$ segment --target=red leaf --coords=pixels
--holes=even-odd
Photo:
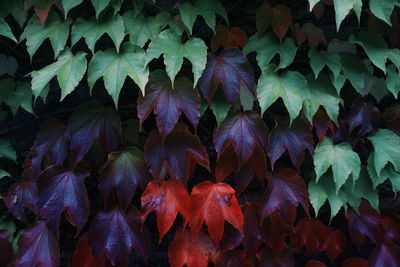
[[[376,247],[372,252],[369,258],[368,262],[368,266],[400,266],[400,248],[398,245],[394,244],[381,244]]]
[[[261,219],[263,220],[274,212],[279,211],[283,219],[290,224],[294,219],[297,205],[301,204],[308,214],[309,208],[309,200],[307,186],[302,178],[293,170],[286,168],[270,175],[268,185],[260,204],[260,211]],[[292,209],[288,208],[292,206]]]
[[[278,36],[281,43],[285,35],[288,29],[292,24],[292,17],[291,10],[284,5],[277,5],[272,7],[269,3],[265,3],[259,7],[257,11],[256,17],[256,21],[257,31],[260,36],[271,26],[273,30]]]
[[[267,243],[271,249],[273,254],[277,254],[280,251],[286,248],[285,238],[293,231],[293,223],[288,224],[287,222],[283,221],[278,211],[274,212],[274,213],[264,220],[263,224],[263,228],[265,233]]]
[[[294,26],[296,39],[297,39],[297,43],[300,45],[301,44],[307,40],[310,47],[311,46],[317,46],[321,43],[326,44],[326,39],[324,33],[321,28],[315,26],[314,24],[310,23],[306,23],[301,27],[297,22]]]
[[[241,250],[236,249],[226,252],[218,252],[215,258],[215,266],[218,267],[234,267],[238,266],[247,267],[253,267],[254,265],[251,259],[251,258],[246,257],[245,252]]]
[[[178,211],[187,220],[187,216],[189,201],[189,196],[185,188],[181,182],[174,178],[168,179],[170,180],[158,179],[153,181],[148,184],[141,198],[141,219],[144,221],[150,212],[155,211],[157,215],[157,222],[159,233],[159,239],[160,243],[165,234],[166,234],[173,224],[178,213]]]
[[[103,254],[99,261],[93,256],[89,246],[88,239],[88,233],[84,233],[79,240],[72,259],[72,267],[110,267],[112,266],[107,260]]]
[[[235,195],[235,191],[228,184],[220,183],[215,184],[208,181],[198,184],[194,187],[190,196],[189,215],[189,223],[193,233],[199,232],[204,221],[208,227],[208,230],[212,239],[217,246],[223,235],[224,229],[224,221],[226,220],[242,233],[243,229],[243,216]]]
[[[219,25],[217,28],[216,33],[213,37],[211,41],[211,48],[213,53],[215,53],[220,47],[227,48],[243,48],[247,42],[248,39],[246,33],[241,29],[237,27],[233,27],[229,32],[229,28],[224,25]]]
[[[267,151],[268,156],[271,162],[272,169],[273,171],[276,160],[280,158],[283,154],[286,149],[289,154],[291,161],[298,171],[299,171],[304,159],[306,148],[312,154],[314,150],[314,145],[312,133],[309,125],[305,121],[301,119],[296,119],[290,126],[288,118],[281,121],[277,121],[276,127],[272,130],[268,140]]]
[[[24,208],[28,208],[31,211],[36,214],[37,189],[36,182],[27,181],[24,181],[13,184],[10,188],[4,197],[5,204],[7,207],[16,218],[26,223],[26,217],[24,212]]]
[[[393,131],[398,135],[400,135],[400,105],[398,104],[397,103],[396,105],[386,108],[384,114],[383,112],[383,117],[385,121],[386,126]]]
[[[46,6],[44,7],[34,7],[35,12],[37,16],[38,16],[40,21],[43,26],[48,16],[48,14],[50,10],[52,5],[53,5],[53,1]]]
[[[330,232],[321,248],[321,250],[326,250],[327,254],[331,261],[335,260],[342,252],[346,247],[347,243],[347,239],[343,232],[339,230],[335,230]]]
[[[207,57],[207,65],[199,82],[200,90],[210,106],[218,86],[221,84],[228,102],[233,105],[239,99],[241,87],[245,86],[252,92],[254,92],[255,83],[253,70],[246,56],[238,49],[233,48],[223,49],[219,57],[209,53]]]
[[[150,249],[150,238],[146,228],[142,224],[140,219],[139,212],[135,209],[131,209],[126,213],[117,207],[109,210],[98,213],[92,222],[89,231],[89,244],[95,257],[99,260],[104,252],[111,264],[119,266],[127,266],[129,261],[129,256],[133,248],[141,257],[146,259]]]
[[[18,245],[19,249],[16,256],[15,267],[33,267],[37,266],[44,267],[55,267],[59,265],[59,251],[58,242],[53,232],[49,230],[44,221],[39,221],[34,227],[29,230],[25,231],[20,237],[18,241]]]
[[[78,232],[82,229],[88,219],[89,207],[89,202],[86,189],[84,184],[84,180],[89,174],[77,171],[72,171],[63,166],[55,165],[44,170],[41,174],[38,180],[38,200],[37,204],[39,214],[48,221],[50,229],[58,235],[58,229],[61,215],[64,211],[65,218],[73,225],[77,228]]]
[[[120,201],[126,208],[131,202],[138,185],[143,189],[144,189],[150,179],[150,175],[147,170],[143,155],[141,151],[134,147],[130,147],[125,150],[111,153],[108,156],[108,160],[100,172],[99,177],[99,190],[107,197],[114,188]]]
[[[260,117],[258,113],[254,111],[246,111],[233,116],[227,117],[214,135],[214,140],[215,148],[218,154],[218,162],[221,158],[222,152],[232,144],[238,161],[238,169],[240,169],[249,159],[252,155],[255,149],[258,148],[264,151],[266,144],[266,137],[268,134],[268,129],[264,122]],[[259,160],[258,164],[265,164],[265,158]],[[217,177],[218,180],[224,177]]]
[[[175,237],[169,246],[168,251],[169,262],[172,267],[181,267],[185,264],[189,267],[206,267],[210,258],[212,258],[215,253],[215,248],[213,243],[208,234],[201,232],[194,236],[187,231],[183,230],[179,230],[175,233]]]
[[[305,266],[306,267],[325,267],[327,266],[323,263],[319,261],[313,260],[311,260],[307,262]]]
[[[357,258],[351,257],[346,259],[342,262],[341,267],[367,267],[369,262],[364,259]]]
[[[66,125],[61,121],[57,119],[49,119],[41,126],[37,135],[35,141],[27,158],[24,163],[24,168],[31,167],[37,169],[41,169],[43,164],[46,167],[52,165],[59,165],[63,164],[67,156],[68,150],[68,138],[65,133],[66,129]]]
[[[279,251],[279,253],[275,254],[273,254],[271,250],[267,247],[262,251],[262,254],[260,266],[267,267],[290,267],[295,266],[294,263],[293,255],[292,254],[288,248],[286,248],[283,250]]]
[[[313,127],[315,130],[317,135],[320,142],[324,141],[323,140],[326,136],[329,130],[331,134],[334,132],[334,125],[332,121],[330,119],[327,114],[323,109],[319,109],[313,118]]]
[[[310,220],[303,219],[297,224],[291,237],[291,242],[294,247],[298,252],[302,247],[306,247],[306,254],[308,255],[318,250],[322,251],[325,241],[331,232],[331,228],[325,225],[317,219],[314,218]]]
[[[14,253],[12,245],[9,239],[10,235],[10,233],[6,230],[0,230],[0,250],[1,254],[0,261],[0,266],[8,266],[8,264],[12,262],[14,255]]]
[[[243,244],[247,257],[251,257],[255,255],[263,245],[266,240],[265,232],[260,223],[261,220],[258,212],[259,210],[259,204],[253,204],[247,203],[244,209],[244,220],[243,233],[244,235],[243,240]]]
[[[185,78],[179,78],[175,80],[174,88],[172,87],[170,78],[168,76],[165,71],[158,70],[150,73],[149,81],[146,87],[146,93],[145,97],[139,94],[137,107],[138,111],[138,117],[142,125],[153,110],[156,116],[157,127],[158,127],[160,133],[164,136],[168,135],[175,127],[182,112],[183,112],[193,126],[197,126],[200,116],[200,97],[197,90],[193,90],[193,85],[191,81]]]
[[[89,150],[94,142],[99,142],[102,147],[104,153],[108,153],[117,149],[118,145],[118,136],[121,130],[121,124],[119,114],[114,109],[105,107],[97,102],[91,102],[80,106],[73,114],[70,119],[67,129],[68,136],[70,134],[71,152],[75,163],[80,162]]]
[[[173,177],[175,177],[184,183],[192,174],[195,168],[196,163],[208,169],[209,169],[209,161],[207,152],[201,143],[199,138],[191,133],[186,125],[182,123],[178,123],[173,131],[163,140],[162,136],[157,130],[153,130],[148,137],[144,147],[144,151],[145,159],[149,168],[150,173],[156,178],[164,176],[168,170],[168,173]]]

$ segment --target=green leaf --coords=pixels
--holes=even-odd
[[[123,50],[120,54],[116,53],[114,49],[109,49],[105,51],[98,51],[89,63],[88,76],[88,83],[91,90],[97,80],[101,77],[103,77],[105,87],[110,95],[113,99],[116,106],[118,105],[119,94],[127,76],[129,76],[139,87],[144,95],[146,85],[148,81],[149,71],[146,61],[146,55],[143,49],[126,42],[123,46]]]
[[[46,21],[45,25],[42,26],[41,22],[37,16],[32,16],[24,30],[20,38],[21,41],[26,39],[27,49],[31,59],[44,40],[49,39],[52,47],[54,51],[54,57],[55,59],[64,48],[66,44],[69,34],[69,25],[73,22],[69,19],[62,22],[56,13],[51,12],[48,17]]]
[[[393,169],[393,165],[389,163],[380,171],[379,175],[376,170],[374,165],[375,157],[375,153],[373,152],[369,155],[367,168],[370,175],[372,179],[374,189],[379,185],[383,183],[387,180],[389,179],[391,182],[393,190],[396,193],[400,191],[400,174]]]
[[[166,30],[161,32],[159,36],[151,42],[147,51],[147,64],[153,59],[158,58],[162,53],[164,56],[164,63],[166,66],[166,71],[173,85],[176,76],[182,66],[183,58],[187,58],[191,63],[194,76],[194,87],[195,87],[204,70],[206,65],[207,47],[202,39],[196,38],[191,38],[184,44],[181,43],[180,36],[176,34],[176,32],[172,30]]]
[[[0,158],[4,158],[9,159],[16,162],[17,156],[15,151],[7,140],[0,138]]]
[[[311,12],[313,8],[320,0],[308,0],[310,8],[309,11],[310,9],[310,13]]]
[[[228,114],[229,110],[230,110],[230,106],[227,101],[225,96],[221,90],[218,90],[215,95],[211,104],[211,109],[216,119],[217,125],[217,129],[219,126],[224,120]]]
[[[11,29],[7,23],[4,19],[0,18],[0,35],[4,36],[14,41],[15,42],[17,42],[17,40],[11,30]]]
[[[336,21],[336,30],[339,31],[341,23],[349,13],[352,9],[356,14],[358,18],[359,21],[360,19],[361,12],[362,6],[362,1],[360,0],[333,0],[335,13]]]
[[[374,135],[367,137],[372,142],[374,149],[373,165],[378,175],[380,176],[382,171],[389,162],[393,165],[395,171],[400,173],[400,136],[396,135],[395,133],[388,129],[378,129]]]
[[[326,65],[331,71],[333,75],[335,80],[336,80],[340,73],[341,69],[341,59],[339,54],[335,53],[331,53],[323,50],[318,52],[316,48],[312,47],[309,51],[308,56],[310,59],[310,66],[314,73],[316,79],[317,78],[319,74]]]
[[[319,179],[331,166],[335,183],[336,193],[344,185],[351,175],[353,179],[353,184],[358,179],[360,171],[360,167],[361,163],[358,154],[353,151],[351,147],[348,143],[333,144],[333,140],[327,137],[316,147],[314,154],[314,163],[316,175],[317,175],[316,179],[317,183]]]
[[[9,173],[5,171],[0,169],[0,179],[4,178],[5,177],[10,177],[10,174]]]
[[[398,71],[394,65],[392,64],[387,67],[387,69],[386,84],[388,89],[394,96],[397,100],[400,90],[400,75]]]
[[[118,52],[125,35],[125,30],[123,20],[121,16],[117,14],[117,15],[110,14],[103,19],[99,21],[93,18],[89,20],[85,20],[81,18],[77,19],[72,28],[71,39],[71,45],[73,46],[82,38],[84,38],[87,45],[93,55],[96,42],[105,34],[107,33],[114,43],[117,51]]]
[[[393,11],[395,5],[399,6],[399,2],[396,1],[398,0],[370,0],[369,2],[369,6],[372,13],[377,17],[382,20],[386,22],[387,24],[392,25],[391,22],[390,18]]]
[[[367,67],[361,59],[355,55],[351,53],[341,53],[341,60],[342,72],[350,82],[356,91],[362,95],[369,93],[365,89],[366,82],[371,75]]]
[[[143,47],[150,39],[150,41],[154,40],[171,20],[171,16],[166,12],[162,12],[158,13],[155,17],[145,17],[141,14],[136,16],[134,11],[129,11],[123,14],[123,19],[126,31],[129,35],[130,42],[141,47]]]
[[[111,5],[112,6],[114,10],[114,14],[120,10],[121,6],[121,0],[91,0],[92,4],[95,9],[96,17],[98,19],[101,12]]]
[[[22,29],[22,27],[25,22],[27,17],[27,13],[24,7],[24,3],[23,0],[15,0],[11,1],[7,0],[0,0],[0,7],[8,7],[6,8],[0,8],[0,17],[2,18],[6,18],[9,14],[13,16],[13,17],[18,23],[21,27]]]
[[[290,115],[290,121],[292,122],[299,114],[303,104],[303,100],[304,100],[309,91],[307,82],[303,75],[297,72],[291,71],[287,71],[280,75],[279,75],[274,71],[275,67],[271,65],[262,70],[262,73],[259,79],[257,87],[257,97],[261,107],[262,115],[265,111],[265,110],[279,98],[282,99]]]
[[[282,44],[281,44],[276,36],[272,32],[268,32],[261,37],[261,38],[256,34],[250,37],[246,45],[243,49],[243,51],[246,55],[252,52],[257,52],[256,58],[258,64],[261,70],[266,67],[277,53],[280,57],[280,63],[276,69],[277,70],[285,68],[293,62],[298,48],[294,42],[292,38],[286,38]]]
[[[14,116],[20,107],[32,114],[34,114],[32,107],[32,92],[31,87],[29,83],[18,83],[15,88],[15,91],[6,99],[6,103],[10,108]]]
[[[339,113],[339,104],[341,103],[341,99],[333,85],[330,80],[329,77],[324,74],[319,75],[319,77],[315,80],[312,74],[307,75],[307,79],[310,90],[310,92],[305,100],[304,104],[304,112],[307,118],[312,121],[313,117],[319,108],[320,106],[324,107],[330,119],[337,124],[337,120]]]
[[[62,4],[64,11],[65,18],[67,18],[67,16],[70,10],[71,9],[76,6],[77,6],[83,2],[83,0],[62,0]]]
[[[75,89],[83,77],[85,73],[87,68],[86,53],[80,52],[74,56],[67,47],[60,55],[57,60],[57,61],[49,65],[38,71],[31,72],[32,80],[32,90],[35,98],[42,94],[43,90],[50,81],[52,79],[56,76],[59,84],[61,88],[61,100],[62,100]]]
[[[188,28],[191,35],[192,33],[192,29],[197,17],[198,16],[202,16],[207,25],[215,32],[216,14],[218,14],[223,17],[226,22],[228,22],[228,19],[226,11],[223,7],[218,0],[197,0],[195,5],[186,2],[182,5],[180,9],[180,13],[183,24]]]

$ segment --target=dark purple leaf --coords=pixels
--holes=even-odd
[[[1,254],[0,259],[0,266],[8,266],[8,264],[12,262],[14,255],[14,253],[12,245],[9,239],[10,235],[10,233],[6,230],[0,230],[0,250]]]
[[[360,136],[364,136],[371,132],[378,126],[381,116],[379,111],[372,103],[363,101],[363,98],[357,98],[353,103],[349,114],[347,118],[347,122],[349,127],[349,134]]]
[[[400,248],[398,245],[394,244],[381,244],[376,247],[372,252],[369,258],[368,262],[369,266],[383,267],[390,266],[400,266]]]
[[[396,104],[396,105],[386,108],[384,113],[383,116],[384,119],[387,127],[393,131],[398,135],[400,135],[400,104]]]
[[[14,184],[9,188],[8,192],[4,195],[4,200],[7,207],[16,218],[22,221],[26,222],[26,218],[24,208],[27,208],[34,213],[36,213],[37,189],[36,182],[28,181],[23,181]]]

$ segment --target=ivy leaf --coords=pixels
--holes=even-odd
[[[261,37],[254,35],[250,37],[246,45],[243,49],[244,54],[248,54],[252,52],[256,52],[256,57],[258,66],[262,69],[266,68],[277,53],[280,57],[280,62],[278,66],[275,70],[283,69],[290,65],[294,60],[298,48],[295,44],[292,38],[285,38],[284,43],[279,43],[276,37],[271,33],[269,32]]]
[[[247,87],[248,91],[253,91],[255,86],[254,75],[252,68],[246,57],[242,53],[239,49],[231,48],[222,51],[218,57],[210,53],[207,57],[207,65],[199,82],[201,91],[210,106],[212,103],[212,99],[216,92],[218,86],[221,84],[228,102],[232,105],[239,99],[242,87]]]
[[[160,12],[155,17],[151,16],[145,17],[141,14],[137,15],[135,11],[128,11],[123,14],[123,19],[126,32],[129,34],[129,41],[134,44],[143,47],[149,40],[152,41],[156,38],[165,27],[169,24],[172,19],[170,15],[166,12]]]
[[[338,230],[333,230],[335,231],[331,231],[327,238],[326,238],[324,243],[323,243],[321,248],[322,250],[326,250],[328,256],[331,261],[335,260],[344,250],[346,248],[347,242],[347,238],[342,231]]]
[[[290,248],[285,248],[280,251],[276,253],[273,253],[271,249],[267,247],[264,247],[261,255],[262,257],[260,261],[260,265],[265,267],[284,266],[294,266],[295,262],[292,253],[289,249]]]
[[[341,23],[349,13],[352,9],[354,11],[359,21],[360,17],[362,8],[362,1],[360,0],[351,0],[345,1],[337,0],[333,0],[335,12],[336,24],[336,30],[339,31]]]
[[[188,28],[190,34],[192,34],[192,29],[197,17],[198,16],[202,16],[207,25],[214,31],[215,31],[216,18],[216,14],[220,15],[228,23],[228,17],[226,12],[224,8],[218,0],[197,0],[195,5],[188,3],[184,3],[180,8],[180,13],[183,24]]]
[[[11,242],[10,241],[10,233],[11,235],[13,234],[6,230],[0,230],[0,248],[2,253],[2,257],[0,260],[0,265],[3,266],[7,266],[13,261],[14,255],[13,247]]]
[[[367,88],[365,87],[366,81],[370,78],[371,74],[362,60],[354,54],[346,52],[347,53],[341,53],[341,61],[342,71],[345,76],[350,82],[356,91],[362,95],[369,93]]]
[[[83,2],[83,0],[62,0],[62,5],[64,12],[65,18],[67,18],[69,11],[73,8],[77,6]]]
[[[363,267],[368,267],[368,261],[364,259],[352,257],[346,259],[342,262],[341,267],[350,267],[354,266]]]
[[[146,259],[150,249],[150,237],[146,227],[142,225],[139,213],[134,207],[126,213],[118,207],[108,210],[99,212],[93,220],[89,229],[89,244],[94,256],[99,260],[102,254],[104,254],[113,266],[127,266],[132,249],[134,249],[142,258]]]
[[[18,246],[19,248],[16,257],[15,266],[20,267],[20,266],[33,267],[38,265],[52,267],[59,266],[59,257],[60,255],[58,243],[56,236],[50,231],[46,225],[45,221],[39,221],[34,227],[24,232],[20,237],[18,241]]]
[[[398,135],[400,136],[400,104],[397,104],[386,108],[383,114],[383,118],[387,127],[388,128]]]
[[[333,53],[325,51],[317,51],[317,49],[313,47],[309,50],[308,56],[310,60],[310,65],[312,70],[313,70],[315,77],[315,79],[317,79],[320,73],[325,66],[327,66],[331,71],[333,75],[333,77],[335,82],[338,78],[341,71],[341,58],[339,54],[337,53]]]
[[[268,185],[260,203],[260,214],[262,221],[276,211],[278,211],[283,219],[288,223],[293,222],[296,213],[295,207],[301,204],[308,215],[309,207],[309,203],[307,186],[302,178],[294,171],[290,169],[285,168],[277,172],[273,173],[268,176]],[[291,209],[287,207],[294,207]]]
[[[8,94],[5,99],[5,103],[9,106],[14,116],[15,116],[20,107],[21,108],[22,108],[26,111],[32,114],[34,114],[34,112],[32,106],[32,92],[31,87],[29,83],[22,82],[20,83],[13,83],[13,84],[12,93]]]
[[[191,122],[193,126],[197,126],[200,116],[200,97],[196,90],[193,90],[193,85],[189,79],[182,77],[175,80],[174,87],[172,85],[166,71],[157,70],[151,73],[149,82],[146,88],[146,94],[144,97],[139,94],[137,107],[138,111],[138,116],[141,126],[154,109],[158,130],[163,136],[167,136],[173,129],[177,123],[181,113],[184,113],[187,119]]]
[[[270,26],[279,38],[281,43],[289,27],[292,26],[292,16],[291,11],[288,7],[284,5],[280,5],[272,6],[268,3],[265,3],[259,7],[257,11],[256,18],[256,25],[259,36],[261,36]]]
[[[70,135],[70,146],[72,157],[75,163],[77,163],[82,160],[85,155],[89,150],[94,142],[99,142],[103,149],[104,154],[116,150],[118,143],[118,136],[121,130],[121,124],[119,114],[114,109],[105,107],[97,102],[90,102],[81,106],[72,114],[67,129],[67,134]]]
[[[72,54],[68,47],[62,51],[58,57],[56,62],[49,65],[45,67],[38,71],[34,71],[31,73],[32,79],[32,91],[35,97],[37,97],[43,93],[43,91],[50,81],[56,76],[58,81],[61,88],[61,101],[76,88],[79,83],[82,79],[85,73],[87,68],[86,53],[82,52],[79,52],[75,55]]]
[[[112,266],[107,260],[105,256],[106,255],[102,255],[100,259],[98,260],[94,257],[90,249],[88,241],[88,234],[86,231],[86,233],[82,235],[79,239],[74,252],[71,265],[75,267],[81,266],[90,267],[98,266],[99,267],[110,267]]]
[[[11,177],[11,175],[7,172],[3,170],[0,169],[0,180],[5,177]]]
[[[308,0],[310,8],[309,7],[310,12],[311,12],[316,4],[320,2],[320,0]]]
[[[180,267],[185,264],[189,267],[207,267],[209,259],[215,254],[216,250],[212,241],[209,235],[203,232],[199,233],[195,236],[186,230],[179,229],[175,234],[174,240],[170,244],[168,250],[169,264],[170,262],[171,267]]]
[[[331,120],[337,124],[337,120],[339,113],[339,105],[343,102],[337,92],[329,78],[324,74],[319,75],[317,79],[316,79],[310,74],[306,76],[308,83],[310,91],[305,101],[304,106],[304,112],[307,118],[311,121],[317,112],[320,107],[323,107]]]
[[[166,67],[166,71],[173,85],[176,76],[182,66],[184,58],[187,58],[191,63],[194,76],[194,86],[196,86],[197,82],[201,76],[206,65],[207,47],[202,39],[191,37],[186,43],[182,44],[180,35],[172,30],[165,30],[159,34],[158,37],[151,42],[147,51],[147,64],[152,60],[159,57],[162,53],[164,56],[164,62]]]
[[[314,116],[312,121],[313,127],[314,128],[320,142],[326,137],[328,132],[333,133],[334,131],[334,125],[326,113],[325,110],[320,108]]]
[[[99,189],[106,198],[111,192],[114,189],[119,200],[126,208],[131,202],[138,185],[143,189],[147,186],[146,185],[150,179],[144,159],[143,154],[140,150],[134,147],[129,147],[122,151],[113,152],[108,155],[108,159],[99,174]]]
[[[290,115],[290,122],[292,122],[299,114],[303,104],[303,101],[309,90],[309,88],[306,79],[299,72],[291,71],[287,71],[280,75],[274,72],[274,66],[269,66],[264,68],[258,82],[257,89],[257,97],[261,107],[261,113],[263,114],[269,106],[273,104],[278,98],[282,99]]]
[[[276,160],[280,158],[287,149],[291,161],[298,171],[299,171],[304,159],[306,148],[312,155],[314,150],[314,145],[313,138],[310,126],[303,119],[297,119],[290,125],[288,120],[277,121],[274,129],[272,130],[268,139],[267,154],[271,162],[272,169],[273,171]]]
[[[4,36],[14,41],[15,42],[17,42],[17,40],[12,32],[10,27],[4,19],[0,17],[0,35]]]
[[[59,54],[64,48],[66,44],[69,34],[69,27],[72,22],[70,19],[66,19],[66,20],[62,22],[59,17],[56,13],[50,13],[45,25],[42,25],[40,21],[37,17],[33,16],[29,21],[27,25],[22,33],[20,37],[20,41],[27,39],[26,40],[27,50],[29,54],[31,59],[38,49],[46,39],[49,39],[52,47],[54,51],[54,58],[57,58]]]
[[[103,76],[105,87],[112,98],[114,100],[115,106],[118,106],[119,95],[125,81],[128,76],[138,85],[144,95],[146,83],[148,82],[149,70],[146,64],[146,55],[143,49],[132,45],[128,43],[124,43],[122,52],[116,53],[114,49],[110,49],[96,52],[89,64],[88,73],[88,84],[91,91],[97,80]]]
[[[244,249],[248,256],[256,255],[257,252],[262,245],[264,245],[266,238],[264,231],[260,222],[262,221],[259,214],[259,205],[255,203],[247,203],[244,207],[244,211],[243,215],[244,219],[243,234],[244,234],[243,239],[243,243]]]
[[[209,180],[198,184],[193,188],[190,197],[189,211],[190,210],[188,221],[193,234],[198,233],[200,230],[204,222],[208,227],[208,231],[214,243],[217,247],[223,235],[224,229],[224,220],[228,221],[233,226],[242,233],[243,229],[243,216],[235,195],[235,190],[230,185],[223,183],[211,183]]]
[[[112,40],[116,48],[117,52],[119,52],[120,46],[124,38],[125,34],[125,30],[123,20],[120,15],[114,15],[110,13],[110,14],[103,19],[99,21],[93,18],[89,20],[85,20],[81,18],[77,19],[72,27],[71,36],[71,46],[73,46],[82,38],[84,38],[86,43],[93,55],[96,42],[106,33]]]
[[[318,183],[319,178],[327,171],[329,167],[332,167],[333,176],[335,183],[336,193],[342,187],[350,176],[351,176],[354,184],[357,179],[358,179],[360,171],[360,167],[361,163],[358,154],[352,150],[351,146],[347,143],[334,144],[331,138],[326,137],[316,148],[314,154],[314,163],[316,175],[317,175],[316,180]]]
[[[355,134],[359,136],[364,136],[368,134],[378,127],[381,118],[380,111],[370,102],[362,101],[364,100],[360,97],[354,100],[350,111],[346,121],[347,121],[349,128],[349,134]]]
[[[209,169],[209,161],[207,152],[201,143],[199,138],[191,133],[186,125],[182,123],[178,123],[170,134],[164,138],[157,130],[153,130],[149,135],[144,147],[144,152],[145,158],[150,172],[154,178],[164,177],[167,171],[172,176],[185,183],[193,173],[196,163],[208,169]]]
[[[5,158],[14,161],[16,161],[17,157],[15,150],[13,149],[11,145],[7,140],[0,138],[0,158]]]
[[[301,27],[300,28],[300,24],[296,23],[294,26],[295,30],[295,34],[297,41],[299,45],[306,41],[308,42],[309,46],[317,46],[321,43],[326,45],[326,38],[324,33],[322,29],[318,27],[311,23],[306,23]]]
[[[374,135],[367,137],[372,142],[374,149],[373,165],[378,175],[381,175],[382,171],[389,162],[393,165],[395,171],[400,173],[400,137],[394,133],[390,130],[386,129],[378,129]]]
[[[399,264],[400,262],[400,248],[398,245],[394,244],[379,244],[372,252],[369,258],[368,263],[370,266],[395,266]]]
[[[7,8],[2,8],[0,11],[0,17],[5,18],[9,15],[10,15],[16,20],[22,29],[23,24],[26,22],[27,14],[24,7],[24,3],[23,0],[18,0],[10,2],[11,1],[4,0],[0,0],[0,6],[7,6]]]
[[[76,171],[72,171],[60,165],[53,165],[42,172],[38,180],[38,200],[37,204],[38,208],[38,213],[48,221],[50,229],[57,233],[60,221],[61,214],[65,212],[65,216],[68,221],[77,228],[78,232],[82,229],[88,219],[89,209],[89,201],[84,183],[84,179],[90,174]]]
[[[24,208],[27,208],[36,215],[37,187],[36,182],[28,181],[22,181],[12,185],[4,196],[4,201],[7,208],[16,218],[24,222],[28,221],[27,220],[25,215]]]
[[[121,5],[121,1],[119,0],[114,1],[112,0],[91,0],[93,6],[95,10],[96,15],[96,19],[98,19],[101,12],[107,8],[110,5],[110,3],[113,8],[115,13],[119,11]]]
[[[186,189],[180,181],[174,178],[168,179],[170,180],[158,179],[150,182],[143,193],[141,199],[141,217],[143,221],[147,218],[148,214],[155,210],[157,217],[157,223],[159,234],[159,241],[161,244],[161,241],[165,235],[172,226],[178,213],[179,212],[184,219],[187,219],[188,214],[189,196]]]
[[[399,74],[396,67],[392,64],[387,67],[386,84],[386,85],[388,89],[393,95],[397,100],[400,90],[400,81]]]
[[[227,48],[243,48],[246,44],[248,39],[246,34],[242,29],[238,27],[233,27],[230,31],[227,26],[223,25],[219,25],[217,28],[216,32],[213,36],[211,40],[211,49],[214,54],[220,47]]]
[[[381,0],[383,1],[377,0],[370,0],[369,2],[369,6],[372,13],[373,14],[380,19],[384,21],[391,26],[392,26],[391,20],[390,18],[392,14],[394,7],[399,5],[400,4],[395,1],[389,0]]]

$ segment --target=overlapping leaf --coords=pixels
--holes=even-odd
[[[7,23],[3,18],[0,18],[0,35],[4,36],[16,42],[17,42],[17,40],[12,32],[10,27]]]
[[[291,10],[287,6],[283,5],[279,5],[273,6],[269,3],[265,3],[259,7],[257,11],[256,20],[257,30],[259,35],[262,35],[270,26],[279,38],[281,43],[289,27],[292,26],[292,17]]]
[[[243,48],[246,44],[248,39],[246,34],[242,29],[238,27],[234,27],[230,30],[224,25],[219,25],[217,28],[216,32],[211,41],[211,49],[214,54],[220,47],[227,48]]]
[[[37,191],[37,187],[36,182],[28,181],[21,181],[21,182],[13,184],[8,190],[4,197],[4,201],[6,206],[11,213],[18,219],[22,221],[26,222],[26,216],[23,208],[28,208],[31,212],[36,213]]]

